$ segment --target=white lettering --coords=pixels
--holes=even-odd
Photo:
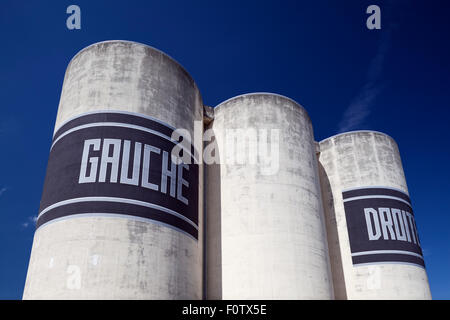
[[[392,208],[391,210],[392,216],[394,222],[394,226],[397,240],[406,241],[407,237],[406,236],[405,225],[404,227],[403,219],[401,214],[401,210]]]
[[[108,165],[111,164],[111,168],[110,181],[112,183],[116,183],[118,178],[119,160],[120,155],[121,139],[104,139],[102,149],[101,164],[100,169],[99,182],[106,182],[106,176]],[[109,155],[111,147],[112,145],[113,149],[112,156]]]
[[[133,165],[132,178],[128,178],[129,163],[130,157],[130,146],[131,142],[129,140],[124,141],[122,160],[121,175],[120,183],[138,186],[139,182],[139,175],[141,156],[141,143],[136,142],[135,145],[134,160]]]
[[[88,176],[87,173],[88,158],[89,154],[90,146],[93,146],[93,151],[99,151],[100,149],[101,139],[88,139],[90,140],[85,140],[84,145],[79,178],[79,183],[91,183],[96,181],[98,161],[98,157],[89,157],[90,168],[90,172]]]
[[[389,240],[388,230],[392,240],[396,240],[395,234],[393,228],[393,223],[390,210],[389,208],[380,208],[378,209],[379,213],[380,221],[383,234],[383,239],[385,240]]]
[[[170,196],[175,197],[176,177],[176,161],[173,161],[172,158],[173,156],[171,154],[170,164],[171,168],[169,170],[168,168],[169,156],[168,158],[169,153],[165,151],[163,151],[162,171],[161,182],[161,192],[163,193],[167,193],[167,179],[169,176],[170,180]]]
[[[142,185],[144,188],[148,188],[153,190],[158,191],[158,185],[149,182],[150,174],[151,152],[155,153],[160,154],[161,149],[148,145],[144,145],[144,151],[143,168],[142,181]]]
[[[178,173],[177,192],[177,199],[188,205],[188,201],[182,194],[182,189],[183,185],[187,187],[189,187],[189,185],[188,181],[184,180],[183,177],[183,169],[189,170],[189,169],[188,165],[182,163],[178,165]]]
[[[120,177],[120,183],[130,185],[138,186],[167,194],[187,205],[189,204],[188,199],[183,192],[184,188],[189,188],[190,184],[189,179],[185,179],[186,171],[190,170],[189,165],[174,157],[170,152],[162,150],[157,147],[137,142],[134,143],[134,153],[132,150],[132,141],[128,140],[114,139],[90,139],[84,141],[84,144],[80,169],[79,183],[93,183],[100,182],[117,183]],[[92,156],[91,151],[97,151],[100,156]],[[132,169],[129,167],[132,161]]]
[[[378,240],[381,236],[381,232],[379,224],[378,213],[375,209],[371,208],[365,208],[364,210],[367,228],[369,239],[370,240]],[[375,233],[373,233],[373,225],[375,228]],[[372,227],[372,218],[374,222]]]

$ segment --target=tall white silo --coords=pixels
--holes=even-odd
[[[326,220],[335,293],[336,299],[430,299],[431,295],[419,238],[399,152],[396,142],[386,134],[372,131],[354,131],[333,136],[320,142],[319,168]]]
[[[80,51],[71,61],[66,71],[49,159],[46,176],[23,298],[31,299],[202,299],[202,232],[203,184],[202,167],[195,164],[172,162],[171,151],[176,142],[170,137],[175,128],[185,128],[193,137],[195,120],[201,123],[203,115],[201,96],[192,78],[176,61],[160,51],[142,44],[126,41],[107,41],[94,44]],[[191,149],[188,154],[195,156]],[[194,130],[202,131],[202,126]]]
[[[214,118],[205,137],[215,136],[211,141],[205,141],[205,164],[209,154],[217,163],[205,165],[206,203],[206,225],[207,297],[211,299],[333,299],[333,293],[323,212],[312,126],[306,111],[293,100],[279,95],[267,93],[254,93],[233,97],[214,108]]]

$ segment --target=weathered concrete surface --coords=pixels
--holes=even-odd
[[[300,105],[289,99],[275,94],[249,94],[229,99],[214,109],[214,120],[210,126],[215,133],[221,164],[207,166],[205,175],[208,187],[206,193],[207,297],[211,299],[333,299],[333,292],[322,204],[311,122],[305,110]],[[227,129],[269,129],[268,137],[249,138],[251,142],[271,141],[268,147],[269,153],[274,142],[270,137],[270,129],[279,129],[279,170],[271,175],[263,175],[259,169],[264,166],[263,159],[259,156],[257,164],[251,164],[247,161],[243,164],[230,164],[226,158],[231,155],[245,155],[258,153],[258,143],[239,143],[236,149],[230,150],[226,141]],[[238,142],[246,141],[244,136],[238,136]]]
[[[326,220],[335,294],[336,299],[430,299],[431,295],[425,270],[419,267],[401,264],[382,264],[374,266],[361,266],[353,267],[343,201],[342,191],[349,188],[371,186],[383,186],[399,189],[408,194],[408,191],[398,148],[394,140],[390,137],[382,133],[370,131],[355,131],[334,136],[320,142],[319,168]]]
[[[202,299],[202,243],[203,173],[200,165],[199,208],[199,238],[198,242],[178,231],[150,223],[120,218],[98,217],[85,217],[58,221],[39,228],[35,234],[23,299]],[[55,127],[55,132],[67,119],[86,112],[98,110],[112,110],[129,111],[153,117],[177,128],[185,128],[194,136],[194,121],[203,121],[203,106],[197,86],[187,72],[175,61],[160,51],[141,44],[125,41],[108,41],[89,46],[77,54],[72,60],[66,71]],[[80,276],[80,287],[77,289],[76,276]]]

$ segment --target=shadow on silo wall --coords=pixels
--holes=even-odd
[[[221,223],[222,219],[221,214],[221,185],[220,181],[221,177],[221,168],[220,164],[204,164],[205,187],[205,203],[205,208],[204,213],[205,221],[204,240],[205,238],[204,277],[204,298],[210,300],[222,300],[222,240]],[[215,152],[218,152],[218,148],[215,148]],[[211,143],[215,143],[214,138]]]
[[[346,300],[347,298],[344,274],[338,231],[335,209],[334,208],[334,200],[329,179],[325,170],[321,163],[318,160],[318,165],[320,182],[324,209],[327,234],[327,238],[330,258],[331,271],[332,275],[335,299],[340,300]]]

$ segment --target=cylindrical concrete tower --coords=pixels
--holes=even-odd
[[[370,131],[356,131],[336,135],[320,142],[319,168],[327,226],[329,246],[336,299],[430,299],[431,295],[416,226],[397,144],[392,138],[382,133]]]
[[[211,299],[332,299],[333,295],[323,212],[312,126],[306,111],[297,103],[288,98],[274,94],[254,93],[235,97],[224,102],[215,108],[213,121],[205,135],[206,140],[214,133],[214,142],[205,141],[204,155],[206,184],[206,221],[207,297]]]
[[[49,159],[41,204],[23,298],[26,299],[202,299],[202,216],[203,182],[202,167],[192,160],[195,155],[193,150],[184,150],[184,155],[193,161],[180,162],[171,153],[177,142],[172,135],[175,128],[185,128],[190,135],[202,133],[202,103],[198,88],[187,72],[175,61],[162,52],[142,44],[126,41],[108,41],[94,44],[84,49],[73,58],[66,71]]]

